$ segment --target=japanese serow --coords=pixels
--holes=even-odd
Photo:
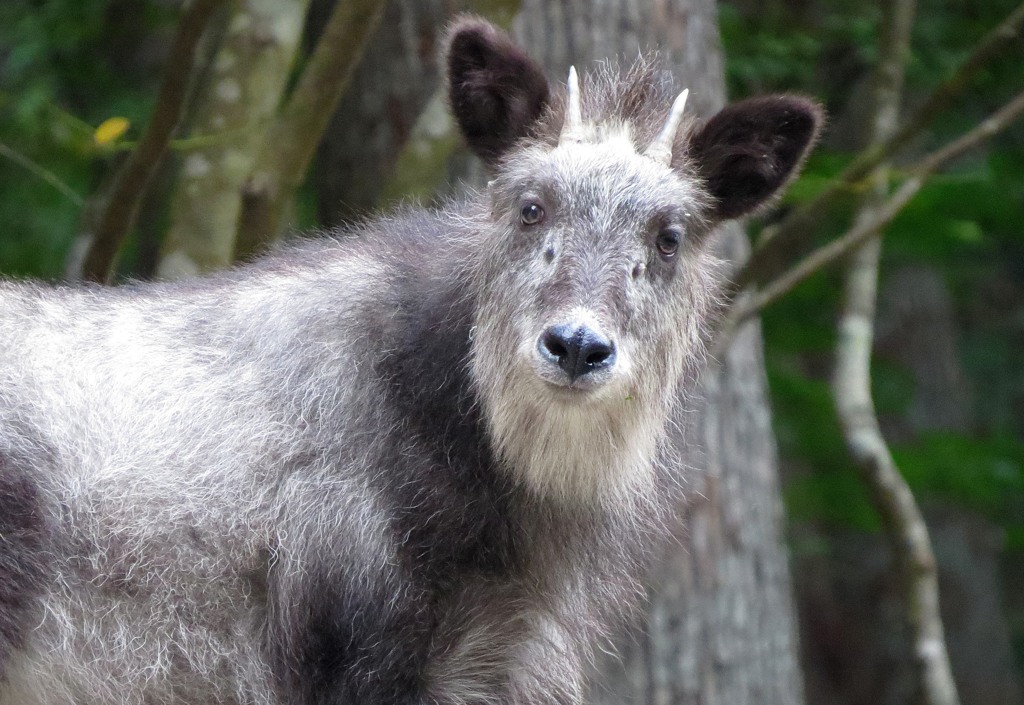
[[[701,125],[681,119],[685,94],[674,101],[659,73],[643,63],[618,73],[607,67],[552,88],[537,65],[503,33],[478,19],[458,21],[447,39],[446,66],[451,106],[462,135],[491,171],[484,191],[435,210],[412,208],[274,253],[250,265],[199,280],[106,288],[0,283],[0,701],[5,705],[417,705],[581,703],[590,654],[642,594],[640,580],[679,483],[665,438],[666,421],[698,361],[715,295],[715,261],[707,242],[716,224],[758,208],[792,177],[816,135],[821,111],[805,98],[772,95],[731,105]]]

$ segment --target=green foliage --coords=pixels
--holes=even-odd
[[[873,532],[879,528],[879,522],[864,486],[847,456],[831,399],[831,393],[827,382],[814,379],[793,369],[784,369],[777,359],[770,369],[769,377],[776,414],[775,429],[781,452],[794,463],[795,468],[785,488],[785,501],[791,519],[821,521]],[[800,408],[800,416],[786,412]]]
[[[972,437],[948,433],[926,433],[912,443],[898,444],[892,448],[894,458],[911,485],[921,491],[943,496],[971,507],[1012,528],[1024,528],[1024,443],[1020,439],[1008,436]]]
[[[162,61],[161,49],[175,22],[177,11],[166,3],[98,0],[8,0],[0,4],[0,47],[7,48],[0,66],[0,142],[50,172],[84,198],[95,190],[112,154],[93,143],[93,129],[109,116],[125,116],[135,125],[144,124],[151,106]],[[57,277],[79,221],[80,207],[49,184],[8,159],[0,159],[0,219],[5,225],[0,241],[0,273]]]
[[[837,153],[822,149],[812,153],[798,179],[788,187],[784,196],[784,203],[797,203],[810,200],[816,197],[828,187],[849,163],[849,155]]]
[[[752,12],[745,2],[743,9],[729,2],[721,2],[719,8],[720,29],[727,54],[726,81],[731,95],[740,96],[779,90],[807,91],[824,98],[832,105],[835,101],[821,89],[827,88],[832,95],[846,89],[841,74],[859,71],[872,60],[879,13],[877,4],[836,0],[825,3],[767,3],[757,12]]]
[[[974,432],[960,435],[931,433],[893,443],[893,454],[914,489],[922,495],[972,507],[1000,523],[1012,544],[1024,546],[1024,444],[1024,371],[1018,361],[1024,346],[1024,132],[1019,126],[972,153],[929,182],[886,231],[882,275],[904,265],[923,263],[940,271],[952,295],[959,330],[958,349],[976,397]],[[814,197],[851,161],[858,136],[848,133],[863,115],[870,73],[877,54],[879,4],[836,0],[814,3],[766,2],[756,5],[740,0],[720,4],[728,86],[734,98],[765,91],[794,90],[823,98],[831,116],[830,132],[800,178],[790,190],[782,207]],[[861,483],[843,448],[828,385],[841,280],[837,271],[815,275],[764,314],[770,386],[781,453],[789,472],[785,494],[790,517],[871,529],[878,525]],[[906,80],[907,104],[914,105],[951,74],[980,40],[1017,5],[1016,0],[995,0],[985,3],[920,0]],[[1024,63],[1012,48],[985,70],[964,95],[902,157],[905,164],[973,126],[1024,86]],[[887,361],[873,362],[873,393],[881,417],[897,420],[905,416],[915,389],[910,371]],[[817,245],[832,239],[849,226],[856,193],[818,223]],[[894,187],[902,177],[898,165],[893,174]]]

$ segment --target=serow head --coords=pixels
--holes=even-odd
[[[719,223],[751,213],[771,200],[795,174],[817,136],[823,113],[813,101],[798,96],[772,95],[737,102],[703,122],[684,118],[687,92],[676,94],[666,73],[644,59],[620,71],[606,64],[581,75],[570,69],[568,81],[550,84],[539,66],[504,33],[480,19],[464,18],[453,26],[447,44],[447,72],[451,110],[465,140],[489,170],[486,214],[478,214],[488,234],[477,277],[478,309],[473,353],[474,374],[492,406],[506,404],[594,408],[634,403],[651,410],[673,395],[677,381],[700,353],[716,292],[716,262],[707,237]]]

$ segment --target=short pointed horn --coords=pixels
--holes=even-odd
[[[573,141],[582,141],[582,112],[578,76],[574,66],[569,69],[567,93],[567,106],[564,124],[560,136],[560,142]]]
[[[673,142],[681,121],[689,91],[685,88],[675,100],[665,125],[657,137],[644,152],[645,156],[659,161],[667,165],[671,164]]]

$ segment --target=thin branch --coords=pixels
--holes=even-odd
[[[248,259],[277,236],[285,206],[305,176],[322,135],[359,62],[366,44],[381,20],[386,4],[383,0],[341,0],[337,4],[293,92],[278,118],[269,129],[264,149],[258,157],[249,180],[243,189],[242,204],[235,244],[235,259]]]
[[[133,150],[120,170],[105,207],[99,216],[93,238],[83,264],[83,278],[103,284],[109,281],[118,250],[130,230],[149,182],[156,170],[184,110],[197,47],[212,16],[226,0],[193,0],[183,15],[171,47],[165,72],[150,121],[137,147]]]
[[[1024,113],[1024,91],[961,137],[932,153],[907,170],[908,177],[899,188],[877,211],[871,220],[856,224],[840,237],[814,251],[747,299],[738,301],[721,325],[716,350],[724,349],[738,326],[789,292],[808,277],[845,257],[858,246],[877,233],[894,219],[925,183],[926,179],[944,164],[968,151],[976,145],[1002,131]]]
[[[844,287],[844,303],[840,317],[833,388],[833,397],[847,447],[871,495],[890,546],[903,593],[905,616],[911,635],[913,660],[924,705],[958,705],[959,699],[949,660],[940,612],[937,567],[927,527],[913,494],[895,463],[879,426],[872,398],[870,370],[881,238],[876,236],[863,243],[849,260]],[[871,219],[873,206],[869,199],[861,213]]]
[[[833,383],[833,397],[846,445],[870,493],[892,553],[893,561],[903,594],[905,619],[910,631],[914,665],[924,705],[958,705],[959,700],[951,669],[940,612],[937,569],[928,529],[913,494],[895,463],[879,426],[871,392],[871,361],[878,275],[882,239],[876,235],[860,246],[849,260],[844,286],[844,303],[840,316]],[[872,218],[873,204],[869,198],[862,212],[864,218]]]
[[[856,180],[873,168],[871,162],[879,158],[887,158],[902,148],[934,121],[937,116],[947,109],[968,86],[977,74],[1004,49],[1014,45],[1014,40],[1019,39],[1024,25],[1024,2],[1015,8],[1001,23],[982,39],[965,61],[956,69],[951,77],[937,87],[924,103],[920,105],[902,127],[894,135],[861,158],[862,164],[855,163],[849,168],[852,172],[852,180]]]
[[[48,183],[70,200],[77,206],[81,207],[85,202],[83,198],[55,174],[26,156],[3,143],[0,143],[0,154],[28,171]]]
[[[910,489],[895,464],[882,436],[869,397],[866,401],[860,388],[871,383],[859,374],[858,381],[836,381],[834,392],[846,432],[847,446],[869,487],[877,510],[894,549],[895,559],[900,565],[908,602],[906,609],[912,623],[914,659],[924,678],[925,703],[951,705],[958,702],[955,685],[951,676],[939,612],[936,566],[925,524]],[[865,332],[863,319],[851,317],[843,322],[842,334],[850,339],[869,338],[855,347],[861,350],[870,343],[870,334]],[[838,361],[840,366],[857,367],[864,354],[851,349],[846,352],[839,353],[852,359]]]
[[[91,141],[94,134],[94,127],[49,101],[44,101],[41,108],[43,112],[51,114],[54,119],[69,131],[75,133],[76,137],[84,140]],[[8,104],[15,101],[15,96],[8,91],[0,90],[0,108],[6,108]]]
[[[270,120],[254,120],[244,127],[223,130],[169,140],[167,146],[168,151],[183,153],[228,145],[240,138],[265,130]],[[140,143],[127,140],[120,140],[113,147],[113,151],[131,151]]]
[[[894,568],[902,586],[904,617],[911,634],[914,668],[924,705],[960,705],[950,664],[939,607],[938,575],[928,530],[912,492],[896,465],[878,423],[871,390],[871,366],[882,241],[880,232],[860,245],[847,261],[843,301],[839,316],[833,389],[833,398],[847,447],[870,493],[892,552]],[[905,68],[916,5],[916,0],[882,0],[885,14],[882,49],[876,75],[875,103],[871,123],[871,145],[885,145],[896,131]],[[871,190],[865,195],[854,223],[875,221],[877,209],[884,206],[888,191],[887,161],[883,161],[874,173]]]
[[[938,86],[929,97],[890,138],[868,147],[821,193],[796,209],[782,221],[763,230],[750,258],[733,280],[734,292],[753,284],[763,283],[777,273],[776,262],[782,251],[790,248],[804,233],[811,232],[824,213],[856,184],[865,179],[881,162],[890,158],[931,124],[936,116],[949,107],[960,95],[982,68],[1017,39],[1024,27],[1024,2],[1015,8],[999,25],[987,34],[947,80]]]

